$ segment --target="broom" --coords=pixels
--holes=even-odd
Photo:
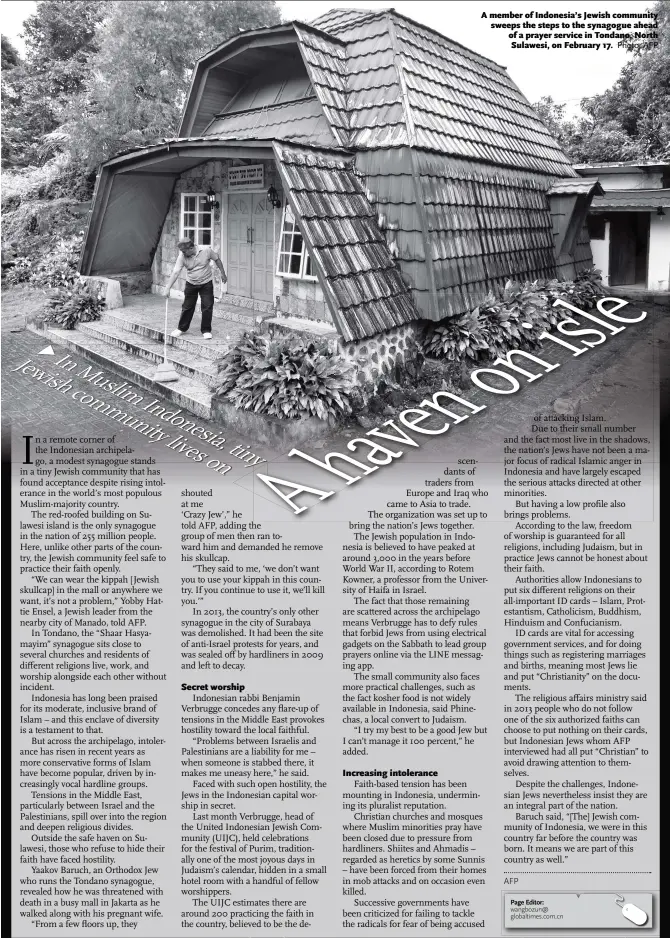
[[[165,307],[164,343],[164,360],[158,367],[154,376],[154,381],[165,383],[179,380],[179,376],[168,361],[167,354],[168,320],[168,309],[169,297],[167,297]]]

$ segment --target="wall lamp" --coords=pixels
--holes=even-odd
[[[206,194],[206,199],[210,210],[215,209],[219,209],[219,203],[216,197],[216,194],[211,187]]]
[[[662,206],[659,206],[657,209],[656,214],[659,216],[663,216],[666,214]]]
[[[267,193],[267,198],[268,202],[273,209],[281,207],[282,203],[278,193],[274,186],[269,186]]]

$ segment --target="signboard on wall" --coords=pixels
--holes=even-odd
[[[264,168],[263,164],[257,164],[237,167],[231,167],[228,171],[228,186],[229,190],[234,190],[264,188]]]

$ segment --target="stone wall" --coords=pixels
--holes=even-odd
[[[397,380],[405,374],[414,374],[421,356],[421,349],[418,341],[420,324],[417,320],[365,339],[349,342],[340,341],[340,353],[344,359],[357,365],[357,383],[375,389],[382,379]]]

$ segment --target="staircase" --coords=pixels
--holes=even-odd
[[[80,324],[75,331],[49,327],[39,333],[51,342],[67,349],[141,387],[156,390],[180,407],[204,419],[210,419],[212,392],[217,383],[217,362],[238,340],[242,333],[257,328],[263,319],[274,316],[272,306],[254,301],[237,302],[237,298],[229,297],[215,304],[211,340],[202,339],[199,329],[199,309],[197,309],[189,332],[174,339],[168,334],[177,324],[181,306],[178,300],[169,300],[167,359],[179,376],[179,381],[161,383],[154,380],[157,365],[163,361],[165,299],[156,294],[124,297],[124,307],[105,311],[99,321]]]

